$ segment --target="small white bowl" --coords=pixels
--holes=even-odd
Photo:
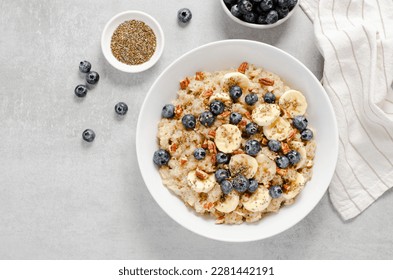
[[[230,11],[225,4],[223,0],[219,0],[224,11],[232,20],[244,26],[253,28],[258,29],[267,29],[275,27],[281,24],[286,21],[289,17],[291,17],[294,12],[297,8],[299,6],[300,0],[297,1],[297,3],[293,9],[289,12],[287,16],[283,18],[278,20],[276,23],[272,24],[258,24],[250,23],[243,21],[236,17],[232,15]]]
[[[109,20],[104,29],[102,34],[101,41],[101,45],[102,51],[105,57],[110,64],[114,67],[124,72],[132,73],[136,73],[144,71],[150,68],[158,61],[162,54],[164,47],[164,34],[162,29],[160,25],[154,18],[147,14],[143,12],[139,11],[126,11],[116,15]],[[111,39],[114,32],[119,25],[124,22],[131,20],[137,20],[141,21],[150,26],[155,34],[157,42],[156,45],[156,49],[152,57],[146,62],[142,64],[136,65],[129,65],[121,62],[116,59],[112,53],[111,48]]]

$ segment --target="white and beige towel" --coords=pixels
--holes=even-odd
[[[318,47],[325,60],[324,66],[323,85],[329,96],[334,108],[337,118],[339,130],[339,156],[336,171],[329,189],[330,197],[334,206],[345,220],[355,217],[363,211],[376,200],[386,191],[393,186],[393,92],[392,88],[393,74],[393,0],[301,0],[301,6],[313,22]]]

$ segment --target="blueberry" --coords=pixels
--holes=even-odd
[[[227,180],[223,180],[225,181],[222,181],[220,185],[221,189],[224,194],[228,194],[233,190],[233,186],[231,182]]]
[[[163,118],[169,118],[169,119],[174,117],[175,115],[175,106],[172,104],[166,104],[162,109],[162,110],[161,114]]]
[[[245,97],[245,101],[249,106],[250,104],[250,106],[255,104],[258,100],[258,98],[257,94],[253,93],[246,95]]]
[[[288,0],[288,8],[291,10],[294,8],[298,1],[299,0]]]
[[[249,183],[248,179],[244,176],[242,175],[238,175],[238,176],[234,178],[232,184],[233,184],[233,188],[240,193],[242,193],[246,191],[249,187]]]
[[[287,168],[289,165],[289,159],[285,156],[282,156],[278,157],[275,161],[277,166],[282,169]]]
[[[306,129],[302,131],[301,134],[301,139],[307,141],[311,140],[313,137],[313,133],[310,129]]]
[[[262,0],[260,4],[261,9],[266,12],[272,9],[273,7],[273,1],[271,0]]]
[[[268,144],[268,148],[272,151],[274,152],[278,152],[281,148],[281,143],[279,141],[275,140],[269,140]]]
[[[252,180],[249,180],[249,185],[248,190],[250,193],[254,193],[257,190],[258,186],[258,181],[254,179],[250,179]]]
[[[266,23],[268,24],[272,24],[278,21],[279,17],[277,11],[275,10],[271,10],[267,15],[266,19]]]
[[[122,116],[126,114],[128,110],[128,108],[127,104],[123,102],[120,102],[115,105],[115,111],[117,114]]]
[[[232,6],[230,10],[232,15],[238,18],[241,17],[242,14],[241,13],[239,9],[239,7],[237,3],[236,5]]]
[[[261,148],[261,144],[256,140],[248,140],[245,144],[245,152],[249,155],[254,156],[258,154],[259,151],[260,153]]]
[[[259,15],[257,19],[257,24],[266,24],[266,15]]]
[[[242,93],[242,89],[238,86],[232,86],[229,91],[230,95],[230,96],[234,102],[235,101],[237,100],[241,97]]]
[[[183,126],[187,129],[194,129],[196,125],[196,120],[194,116],[190,114],[187,114],[183,116],[182,121]]]
[[[230,115],[229,122],[230,120],[230,124],[232,124],[237,125],[242,119],[242,115],[238,113],[234,112],[233,111]]]
[[[154,154],[153,158],[153,162],[158,166],[160,166],[167,165],[170,159],[170,155],[168,151],[162,149],[158,149]]]
[[[255,123],[251,122],[247,124],[246,127],[246,133],[249,135],[253,135],[257,133],[258,131],[258,125]]]
[[[300,131],[302,131],[307,128],[308,122],[308,121],[304,116],[300,115],[299,116],[295,116],[293,120],[293,126],[299,130]]]
[[[82,136],[84,141],[85,140],[86,142],[90,142],[94,141],[95,137],[96,136],[94,131],[90,129],[86,129],[85,132],[84,130]]]
[[[287,16],[289,12],[289,8],[287,7],[279,7],[277,10],[277,11],[279,18],[280,19],[281,19]]]
[[[244,15],[252,11],[253,7],[253,5],[251,1],[247,0],[240,0],[238,3],[239,8],[240,12]]]
[[[90,71],[90,72],[86,74],[86,79],[87,83],[92,84],[96,84],[99,80],[100,77],[98,73],[94,71]]]
[[[257,15],[255,13],[251,12],[248,13],[243,16],[244,21],[248,22],[249,23],[255,23],[257,19]]]
[[[276,185],[269,187],[269,193],[271,197],[275,199],[275,198],[279,198],[282,194],[283,192],[281,186],[277,185]]]
[[[210,112],[211,112],[215,115],[219,115],[224,112],[225,107],[224,103],[218,100],[213,100],[210,104]]]
[[[204,111],[199,117],[199,120],[201,124],[207,127],[208,127],[212,126],[215,120],[215,117],[212,112],[208,111]]]
[[[289,3],[288,4],[288,0],[276,0],[277,4],[277,6],[282,7],[288,7]]]
[[[81,61],[79,64],[79,68],[80,72],[84,73],[88,73],[91,69],[91,63],[87,61]]]
[[[86,86],[84,85],[79,85],[75,88],[74,92],[77,97],[81,97],[81,98],[86,96],[88,90]]]
[[[266,103],[270,103],[271,104],[275,103],[276,98],[274,94],[271,92],[267,92],[264,96],[264,100]]]
[[[234,5],[237,1],[238,0],[224,0],[224,3],[229,6],[230,6]]]
[[[220,152],[218,154],[217,152],[216,158],[216,162],[219,164],[225,164],[229,162],[229,156],[227,154]]]
[[[259,3],[263,0],[251,0],[255,3]]]
[[[289,162],[291,165],[295,165],[296,164],[301,160],[301,156],[300,153],[295,150],[290,150],[292,151],[289,151],[286,155],[289,160]]]
[[[222,169],[218,169],[215,173],[215,178],[218,183],[220,183],[224,180],[228,179],[230,176],[228,170]]]
[[[202,148],[196,148],[194,151],[193,156],[194,154],[194,156],[197,160],[201,160],[205,158],[206,156],[206,150]]]
[[[186,8],[183,8],[178,11],[178,20],[183,23],[186,23],[190,21],[192,17],[192,14],[190,10]]]

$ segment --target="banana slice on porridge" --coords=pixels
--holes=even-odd
[[[239,154],[231,157],[229,164],[229,169],[232,176],[234,177],[240,174],[244,175],[245,177],[249,179],[254,177],[256,173],[258,168],[258,164],[256,159],[246,154]]]
[[[216,183],[215,179],[214,174],[210,174],[210,175],[204,172],[199,170],[194,170],[196,171],[190,171],[187,176],[187,180],[188,184],[191,188],[193,190],[198,193],[207,193],[214,188],[214,187]]]
[[[280,109],[278,105],[274,104],[262,103],[257,106],[252,112],[252,120],[260,126],[267,126],[273,123],[280,115]]]
[[[296,178],[290,182],[289,182],[288,186],[289,190],[288,192],[284,192],[282,196],[287,200],[293,199],[295,197],[302,191],[306,183],[304,177],[301,173],[297,173]]]
[[[272,198],[271,197],[269,193],[269,190],[263,186],[260,186],[250,197],[244,196],[243,195],[242,202],[242,203],[245,209],[252,212],[260,212],[266,209],[269,205]]]
[[[231,153],[236,150],[240,148],[242,138],[241,133],[238,127],[234,125],[230,124],[225,124],[221,126],[216,130],[215,141],[216,147],[222,152],[227,153]]]
[[[245,75],[239,72],[233,72],[225,74],[221,81],[221,88],[226,91],[229,91],[230,87],[236,85],[240,87],[242,89],[243,93],[247,92],[249,87],[250,87],[250,82],[249,78]]]
[[[219,211],[223,213],[229,213],[235,210],[237,207],[239,203],[239,194],[235,191],[233,191],[227,195],[226,196],[224,201],[219,201],[216,206],[215,208]]]
[[[263,132],[267,139],[272,140],[282,141],[288,138],[292,131],[292,128],[289,122],[285,119],[281,117],[278,117],[276,121],[271,124],[271,125],[263,127]]]
[[[287,116],[293,118],[296,116],[305,114],[308,106],[305,96],[300,92],[296,90],[288,90],[280,97],[279,101],[279,105],[285,112]]]
[[[273,178],[276,173],[276,165],[274,161],[269,158],[264,154],[261,154],[257,155],[256,159],[258,166],[257,171],[255,175],[255,178],[258,182],[266,184],[273,179]]]

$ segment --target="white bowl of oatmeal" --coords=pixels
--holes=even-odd
[[[126,11],[118,14],[111,18],[104,27],[101,38],[101,48],[104,56],[109,63],[118,70],[129,73],[136,73],[145,71],[155,65],[161,56],[163,51],[165,42],[163,30],[157,20],[146,13],[139,11]]]
[[[334,172],[338,151],[338,140],[337,127],[331,103],[319,82],[305,66],[288,54],[274,47],[258,42],[242,40],[230,40],[212,43],[198,48],[182,56],[168,67],[158,78],[151,88],[141,109],[137,127],[136,146],[138,161],[143,178],[153,197],[166,213],[181,225],[200,235],[217,240],[239,242],[258,240],[275,235],[291,227],[301,220],[315,207],[326,191]],[[311,141],[302,140],[300,131],[293,126],[293,118],[299,114],[307,117],[308,127],[315,133]],[[216,169],[227,169],[234,188],[226,194],[215,178]],[[287,168],[277,168],[277,158],[288,154],[292,150],[296,150],[305,160],[297,161]],[[224,112],[218,112],[212,125],[209,118],[200,119],[201,112],[208,111],[213,100],[221,100],[224,105]],[[160,148],[169,152],[170,161],[159,169],[152,161],[153,154]],[[165,104],[174,104],[175,117],[161,119],[162,109]],[[243,94],[236,102],[228,93],[234,83],[242,88]],[[244,180],[234,179],[241,175],[250,183],[252,179],[258,181],[256,190],[242,189]],[[219,151],[229,155],[229,162],[220,164],[211,162]],[[268,148],[267,141],[280,140],[282,150],[275,154]],[[195,127],[185,128],[182,121],[183,117],[190,114],[195,116]],[[246,125],[251,122],[258,123],[258,134],[247,135]],[[270,188],[279,184],[283,192],[280,197],[285,199],[272,198]],[[241,114],[245,123],[231,123],[229,119],[232,112]],[[256,140],[261,148],[254,151],[245,147],[248,140]],[[252,93],[258,97],[258,101],[250,105],[246,103],[245,96]],[[197,160],[193,152],[198,148],[205,149],[205,158]],[[277,99],[272,103],[264,102],[267,91],[273,93]],[[294,100],[298,109],[284,105],[285,100]],[[267,106],[267,114],[263,113]]]

